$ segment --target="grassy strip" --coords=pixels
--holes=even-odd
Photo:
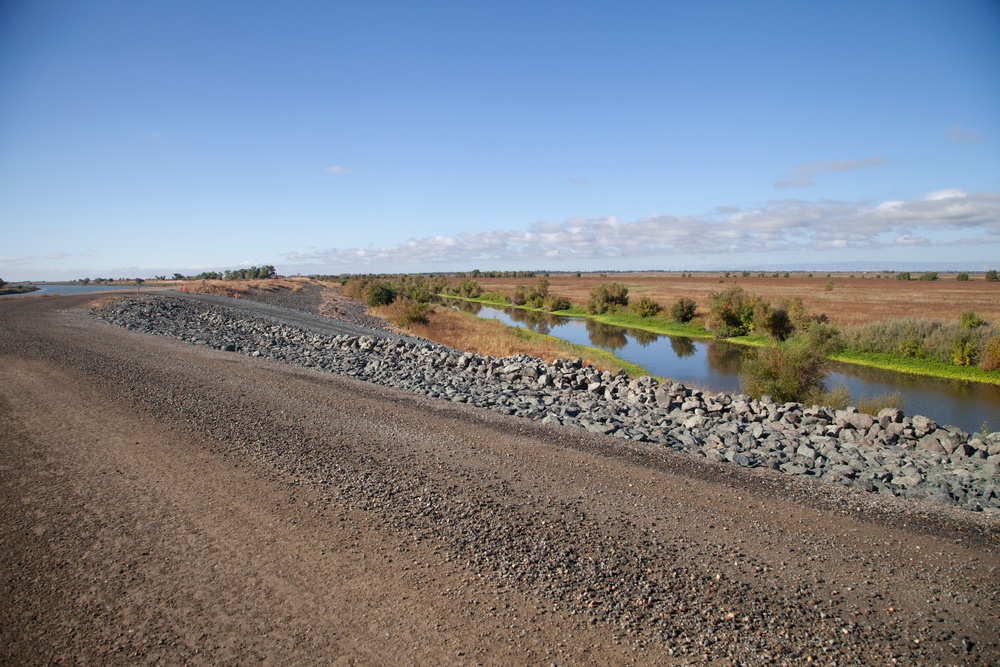
[[[865,353],[849,351],[830,356],[833,361],[917,375],[984,383],[1000,386],[1000,372],[986,371],[974,366],[957,366],[930,359],[920,359],[876,353]]]

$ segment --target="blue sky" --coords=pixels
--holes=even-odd
[[[942,263],[971,268],[1000,267],[1000,5],[995,0],[942,2],[504,2],[318,2],[314,3],[60,2],[13,0],[0,5],[0,277],[8,280],[168,275],[273,263],[281,273],[405,272],[483,269],[670,270],[832,265],[854,262]]]

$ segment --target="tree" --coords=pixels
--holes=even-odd
[[[601,314],[618,311],[628,306],[628,289],[621,283],[612,282],[610,283],[602,283],[591,289],[587,305],[588,312],[592,314]]]
[[[899,272],[896,276],[897,280],[907,281],[911,280],[911,276],[910,272],[903,271],[905,272]]]
[[[1000,276],[995,268],[990,270],[986,271],[985,276],[985,280],[989,282],[995,282],[1000,281]]]
[[[697,306],[696,302],[688,298],[682,297],[671,306],[671,315],[674,320],[679,323],[686,323],[691,321],[695,314]]]
[[[7,282],[1,278],[0,279],[0,287],[6,286]]]
[[[757,399],[767,394],[778,402],[821,402],[824,391],[823,380],[828,368],[827,356],[842,349],[843,342],[836,327],[814,322],[804,331],[797,333],[786,341],[776,346],[757,350],[757,354],[743,361],[740,376],[741,391]]]
[[[380,281],[372,284],[368,291],[366,301],[367,305],[374,307],[389,305],[396,299],[397,292],[393,285],[386,281]]]
[[[707,328],[715,332],[716,337],[723,338],[745,335],[754,330],[754,313],[755,307],[760,300],[759,296],[748,292],[737,286],[731,286],[723,291],[710,294],[709,316],[706,323]]]
[[[969,281],[969,274],[965,272],[962,272],[957,274],[956,279],[958,281]]]

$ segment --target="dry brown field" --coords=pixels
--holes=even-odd
[[[988,321],[997,322],[1000,317],[1000,282],[987,282],[981,274],[971,275],[969,281],[957,281],[955,273],[942,273],[937,281],[916,280],[898,281],[894,274],[832,273],[791,273],[789,278],[759,277],[754,273],[749,278],[733,272],[727,279],[724,273],[695,273],[683,278],[679,273],[650,273],[593,274],[553,273],[549,275],[551,293],[569,298],[575,305],[585,305],[590,289],[603,282],[620,282],[628,287],[630,297],[646,295],[667,307],[683,296],[692,299],[699,304],[699,314],[706,313],[710,294],[734,285],[762,296],[775,304],[784,298],[801,297],[809,312],[826,314],[834,324],[847,325],[909,317],[947,321],[956,321],[962,311],[972,310]],[[494,278],[476,277],[484,291],[511,292],[517,285],[534,286],[534,278]],[[832,290],[826,287],[832,280]]]

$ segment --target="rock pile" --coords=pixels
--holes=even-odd
[[[711,395],[671,381],[660,383],[649,377],[630,379],[623,371],[615,375],[582,364],[580,359],[547,362],[523,356],[502,359],[462,352],[430,343],[371,336],[325,335],[242,312],[163,296],[141,298],[127,297],[97,313],[104,321],[130,329],[169,336],[223,350],[284,361],[558,426],[578,427],[594,433],[661,445],[713,460],[748,467],[764,467],[887,495],[918,498],[975,511],[1000,511],[1000,484],[996,473],[1000,460],[1000,432],[976,436],[921,416],[905,417],[901,411],[887,408],[874,417],[850,409],[840,410],[723,393]]]

